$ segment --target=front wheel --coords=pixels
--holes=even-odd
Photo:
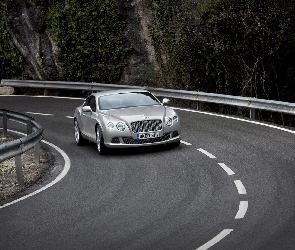
[[[84,144],[85,144],[85,140],[82,136],[79,126],[79,125],[76,119],[74,120],[74,124],[75,134],[74,132],[76,144],[80,146]]]
[[[103,155],[107,153],[107,149],[104,143],[104,140],[102,131],[100,126],[98,125],[97,124],[96,131],[96,140],[98,152],[101,155]]]
[[[179,146],[181,142],[179,141],[181,140],[177,141],[172,143],[171,142],[169,146],[172,148],[177,147]]]

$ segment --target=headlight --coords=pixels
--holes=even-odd
[[[116,128],[120,131],[124,131],[126,127],[126,124],[123,122],[119,122],[116,124]]]
[[[165,117],[165,122],[167,126],[172,126],[173,124],[173,119],[170,117]]]
[[[174,116],[173,119],[174,122],[178,122],[178,116]]]

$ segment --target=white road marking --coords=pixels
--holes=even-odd
[[[54,180],[50,183],[40,189],[37,190],[27,195],[13,201],[0,206],[0,209],[11,205],[26,199],[39,193],[49,188],[64,178],[70,169],[70,165],[71,165],[70,159],[66,153],[61,149],[55,145],[46,141],[43,141],[42,139],[42,141],[56,150],[61,154],[64,159],[65,163],[63,171],[57,176],[55,180]],[[16,131],[8,130],[17,134],[26,135],[24,134]]]
[[[225,170],[227,174],[230,175],[234,175],[235,173],[227,166],[223,163],[218,163],[219,166],[223,168],[224,172]]]
[[[73,119],[75,118],[71,116],[66,116],[66,118]]]
[[[232,229],[224,229],[224,230],[212,239],[205,244],[195,250],[206,250],[208,249],[220,241],[228,235],[234,230]]]
[[[238,191],[239,194],[246,194],[246,189],[243,184],[240,180],[235,180],[234,182]]]
[[[248,207],[248,201],[240,201],[239,208],[239,209],[235,217],[235,219],[240,219],[244,218],[245,215],[247,211]]]
[[[48,114],[40,113],[30,112],[26,112],[26,113],[35,115],[48,116],[53,116],[53,114]]]
[[[221,232],[221,233],[205,244],[197,249],[198,250],[206,250],[224,238],[230,233],[234,230],[232,229],[226,229]],[[235,217],[235,219],[240,219],[244,218],[247,212],[248,208],[248,201],[240,201],[239,208],[237,213]],[[240,180],[235,180],[234,182],[235,184],[239,194],[242,195],[247,193],[246,190],[245,186],[243,184]],[[235,174],[226,164],[222,163],[218,163],[219,166],[229,175],[233,175]],[[211,158],[216,158],[215,156],[205,150],[204,150],[200,148],[198,150]]]
[[[181,144],[182,143],[186,145],[191,146],[192,144],[188,142],[181,140]]]
[[[198,151],[199,151],[207,156],[211,159],[215,159],[216,157],[210,153],[205,150],[201,148],[199,148]]]

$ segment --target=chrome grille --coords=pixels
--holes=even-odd
[[[146,132],[161,131],[162,129],[162,120],[142,120],[144,121],[140,121],[132,122],[131,124],[132,132],[135,133],[142,132]]]
[[[116,138],[112,138],[111,143],[120,143],[120,141],[118,137],[114,137]]]

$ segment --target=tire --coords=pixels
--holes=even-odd
[[[74,122],[75,134],[74,132],[75,140],[76,144],[80,146],[85,144],[86,140],[83,138],[80,130],[79,125],[76,118],[75,120],[74,118]]]
[[[174,142],[169,144],[170,147],[172,148],[180,146],[180,142],[181,144],[180,140],[176,142]]]
[[[107,149],[104,143],[104,140],[102,131],[100,126],[98,124],[96,127],[96,140],[98,152],[101,155],[105,155],[107,153]]]

